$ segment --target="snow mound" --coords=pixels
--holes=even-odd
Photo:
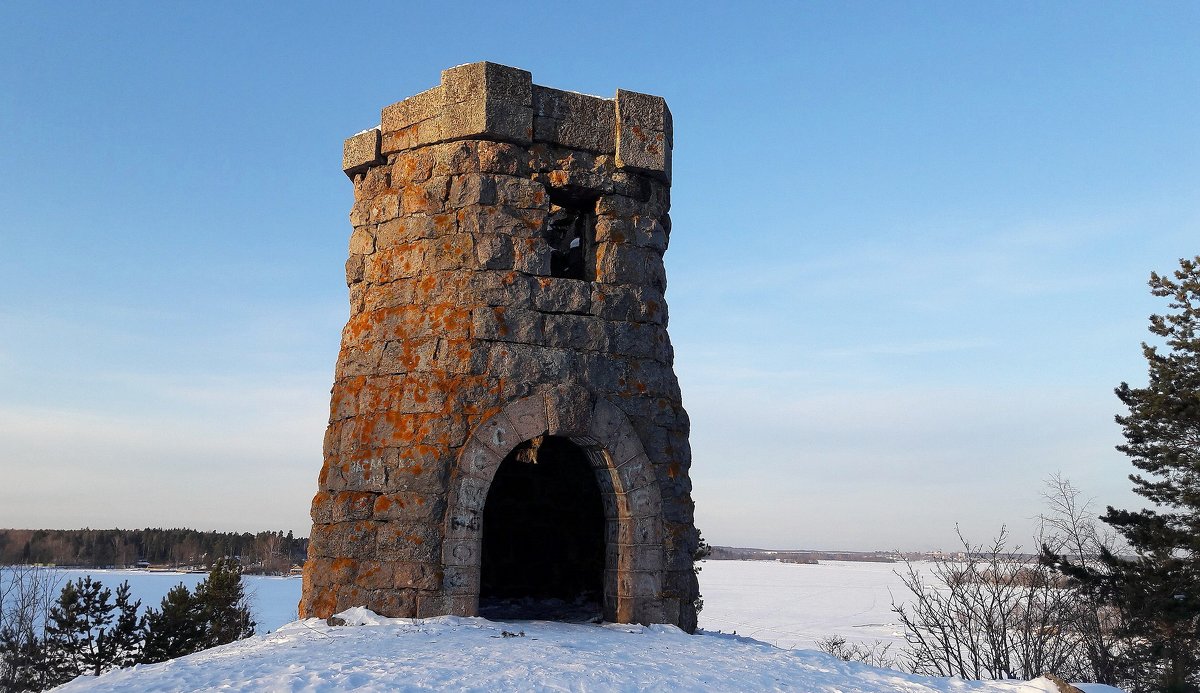
[[[99,677],[80,677],[57,691],[339,691],[452,690],[475,691],[520,690],[622,691],[663,690],[712,691],[782,690],[840,693],[899,691],[907,693],[1039,692],[1056,690],[1047,682],[978,682],[922,677],[845,662],[816,651],[785,650],[745,637],[715,633],[692,636],[670,625],[572,624],[541,621],[492,622],[484,619],[447,616],[427,619],[395,619],[383,617],[361,607],[337,614],[347,625],[331,626],[321,619],[306,619],[285,625],[277,631],[163,663],[113,671]]]

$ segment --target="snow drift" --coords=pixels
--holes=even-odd
[[[1043,678],[1033,682],[978,682],[922,677],[845,662],[819,652],[785,650],[745,637],[705,632],[692,637],[674,627],[615,624],[590,625],[538,621],[494,622],[479,618],[388,619],[358,607],[339,614],[346,625],[330,626],[320,619],[298,620],[270,633],[167,662],[114,671],[97,678],[83,677],[57,689],[61,691],[323,691],[466,690],[656,691],[669,690],[716,691],[779,690],[840,693],[892,691],[918,692],[991,692],[1054,693],[1055,687]],[[1116,689],[1088,686],[1090,693]]]

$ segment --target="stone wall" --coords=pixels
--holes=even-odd
[[[604,495],[606,526],[605,616],[612,620],[674,623],[693,630],[697,589],[691,558],[697,544],[689,482],[689,424],[672,366],[662,257],[668,242],[671,117],[662,98],[619,90],[612,100],[535,86],[528,71],[477,62],[443,71],[441,85],[383,109],[380,126],[347,139],[343,167],[355,184],[347,274],[351,308],[338,359],[318,492],[312,503],[313,524],[300,614],[323,617],[358,604],[390,616],[473,615],[478,607],[480,523],[488,485],[501,458],[522,441],[544,434],[567,436],[586,451]]]

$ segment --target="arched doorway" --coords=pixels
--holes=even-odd
[[[605,561],[605,515],[596,474],[584,450],[568,438],[546,435],[522,442],[507,455],[496,470],[484,505],[480,573],[480,614],[492,618],[527,618],[580,621],[602,617]]]
[[[666,538],[664,533],[661,499],[654,469],[627,417],[618,407],[578,386],[561,384],[515,400],[477,425],[460,452],[451,478],[442,545],[443,589],[449,613],[462,616],[480,616],[484,509],[498,468],[522,441],[551,437],[567,439],[585,453],[601,495],[605,527],[606,559],[603,574],[603,617],[612,622],[678,623],[678,607],[664,591]]]

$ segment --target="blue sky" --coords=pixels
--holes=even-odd
[[[339,336],[347,311],[342,269],[349,232],[350,185],[339,169],[342,138],[378,123],[380,108],[436,84],[441,68],[484,59],[529,69],[538,84],[607,96],[622,88],[666,96],[675,120],[672,242],[666,259],[676,367],[691,418],[697,522],[712,543],[777,547],[928,548],[952,546],[955,523],[980,541],[1007,523],[1017,538],[1030,535],[1045,477],[1060,471],[1100,504],[1132,505],[1112,387],[1146,378],[1139,348],[1149,313],[1164,308],[1146,290],[1147,275],[1200,252],[1200,6],[1190,3],[479,3],[361,6],[330,3],[9,3],[0,5],[0,505],[0,527],[192,526],[204,529],[307,529]]]

